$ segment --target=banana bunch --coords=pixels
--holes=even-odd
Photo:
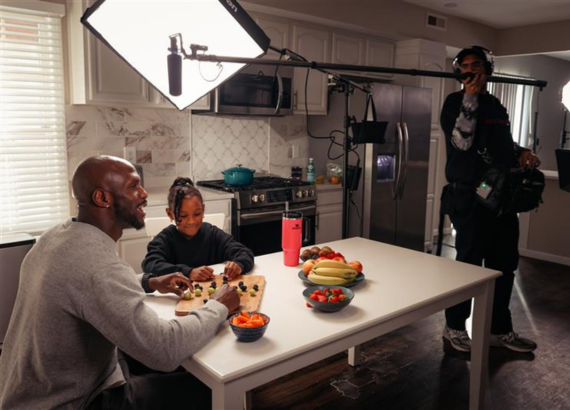
[[[308,280],[316,284],[325,285],[343,286],[354,281],[358,273],[356,269],[349,265],[338,261],[330,260],[322,260],[316,264],[307,276]]]

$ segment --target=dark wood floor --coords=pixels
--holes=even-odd
[[[439,313],[369,342],[362,349],[362,364],[355,367],[348,366],[345,352],[337,355],[255,389],[253,393],[253,409],[322,409],[455,410],[468,409],[469,367],[469,355],[456,352],[443,342],[441,335],[444,324],[443,313]],[[570,409],[570,267],[521,257],[511,303],[515,331],[538,342],[538,349],[533,353],[515,353],[503,348],[491,348],[489,364],[490,381],[484,409],[511,410]],[[443,256],[454,258],[454,249],[445,245]]]

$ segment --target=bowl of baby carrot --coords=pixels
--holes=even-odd
[[[230,327],[239,341],[246,342],[252,342],[261,338],[264,334],[268,326],[270,319],[267,315],[257,312],[242,311],[234,314],[229,318]]]

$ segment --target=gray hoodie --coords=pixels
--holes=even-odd
[[[225,306],[212,300],[205,306],[184,317],[168,320],[160,319],[154,311],[144,304],[145,296],[141,286],[141,275],[136,275],[130,266],[119,258],[116,252],[116,243],[102,231],[91,225],[69,220],[45,232],[28,254],[22,264],[18,294],[0,358],[0,409],[84,408],[101,390],[125,384],[124,378],[117,361],[117,347],[147,366],[160,371],[172,371],[186,359],[204,346],[214,335],[229,312]]]

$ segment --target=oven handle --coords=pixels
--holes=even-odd
[[[246,220],[250,220],[262,217],[276,215],[282,215],[284,211],[282,210],[279,210],[275,211],[270,211],[248,214],[241,214],[240,218]],[[290,208],[290,211],[297,211],[316,210],[316,206],[307,206],[309,207]]]

